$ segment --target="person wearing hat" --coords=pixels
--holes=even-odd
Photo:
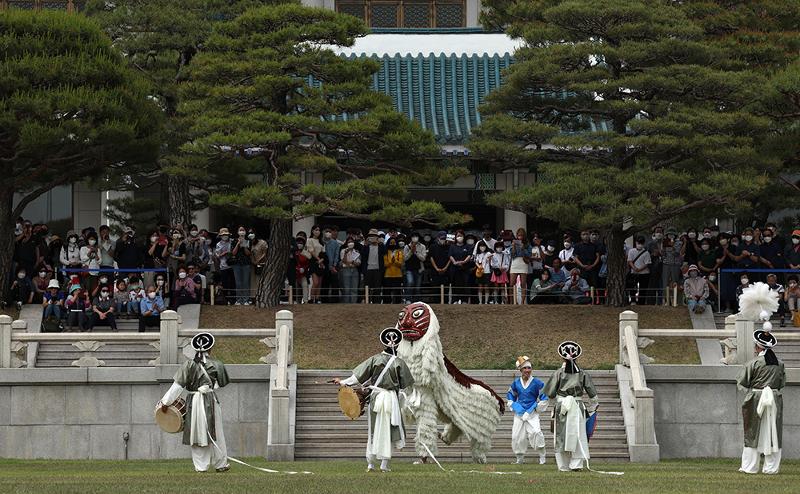
[[[756,348],[757,356],[744,365],[737,379],[737,386],[740,391],[745,393],[742,405],[742,412],[744,432],[744,442],[740,472],[751,474],[759,473],[760,455],[764,455],[763,474],[778,474],[781,459],[783,402],[782,391],[786,383],[785,367],[783,362],[778,359],[772,349],[777,343],[775,336],[771,334],[772,326],[770,319],[773,313],[778,310],[778,296],[766,283],[757,282],[744,290],[740,298],[740,315],[744,318],[762,323],[762,329],[754,331],[753,338]]]
[[[515,464],[522,464],[529,445],[539,454],[539,464],[545,464],[545,439],[541,430],[540,419],[540,413],[545,413],[548,402],[546,395],[541,392],[545,384],[540,380],[532,376],[532,365],[528,356],[519,356],[516,361],[516,369],[522,374],[512,382],[507,393],[507,407],[515,413],[512,430],[512,449],[516,458]]]
[[[791,241],[787,246],[784,253],[784,257],[786,264],[789,269],[797,270],[800,269],[800,229],[796,229],[792,231],[791,237]]]
[[[53,318],[58,320],[62,319],[65,295],[60,291],[60,287],[58,281],[54,279],[51,279],[43,296],[43,319]]]
[[[360,267],[363,277],[364,285],[370,289],[370,300],[375,301],[380,300],[383,277],[385,269],[385,265],[386,245],[379,238],[379,233],[377,229],[370,229],[367,235],[366,242],[361,248],[361,263]]]
[[[214,335],[203,331],[192,338],[191,345],[195,352],[194,358],[184,362],[175,374],[173,384],[161,399],[157,405],[163,412],[185,392],[189,395],[186,401],[187,408],[183,433],[183,444],[191,446],[192,461],[197,472],[207,472],[212,466],[218,473],[230,470],[224,433],[222,412],[216,390],[229,384],[229,378],[223,362],[209,358],[210,352],[215,343]]]
[[[564,361],[563,367],[555,371],[544,386],[543,393],[550,399],[555,399],[554,413],[555,417],[555,454],[558,471],[574,471],[583,469],[585,460],[589,460],[588,438],[585,418],[595,413],[598,406],[597,392],[590,376],[577,366],[576,361],[582,353],[580,345],[572,341],[565,341],[558,346],[558,353]],[[590,399],[587,407],[581,398],[585,393]]]
[[[333,382],[342,386],[360,385],[371,390],[368,407],[368,439],[366,449],[366,455],[368,464],[367,472],[375,471],[375,460],[381,460],[380,468],[382,472],[390,472],[389,461],[392,455],[392,446],[402,450],[405,444],[405,435],[399,403],[398,392],[414,384],[414,379],[406,363],[397,356],[397,347],[402,339],[402,332],[396,328],[386,328],[381,333],[379,339],[384,347],[383,351],[367,359],[357,366],[350,377],[346,379],[334,379]]]
[[[688,277],[685,279],[683,288],[689,310],[697,314],[705,312],[707,304],[707,300],[709,295],[709,287],[707,281],[704,277],[700,276],[698,266],[690,265],[688,271]]]
[[[80,331],[87,331],[89,328],[87,315],[87,311],[91,311],[91,302],[87,294],[80,284],[74,283],[70,286],[69,295],[66,299],[65,306],[68,311],[68,326],[71,328],[77,325]]]
[[[214,249],[213,257],[217,267],[219,275],[219,283],[222,287],[225,297],[227,305],[233,305],[236,299],[235,294],[235,280],[231,263],[232,259],[232,246],[229,229],[222,227],[218,233],[218,241]]]

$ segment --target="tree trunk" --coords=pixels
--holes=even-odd
[[[267,242],[267,252],[264,269],[259,280],[258,290],[256,298],[256,305],[263,308],[272,307],[279,305],[288,266],[288,258],[291,235],[292,224],[291,220],[283,219],[275,219],[270,221],[270,230]]]
[[[0,191],[0,296],[2,296],[2,300],[6,300],[9,286],[9,275],[12,266],[14,249],[14,237],[15,219],[12,212],[13,200],[13,190],[11,191]]]
[[[624,248],[625,233],[620,229],[615,228],[610,231],[607,248],[608,275],[607,280],[607,304],[616,307],[627,305],[627,300],[625,291],[626,259]]]
[[[187,178],[180,176],[167,176],[167,184],[169,207],[169,221],[171,225],[177,225],[181,224],[187,227],[192,223],[192,217],[193,201],[190,194],[190,186]]]

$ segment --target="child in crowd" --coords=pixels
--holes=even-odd
[[[128,290],[127,285],[124,279],[120,279],[117,283],[115,292],[113,297],[117,315],[125,313],[130,314],[134,313],[130,302],[131,298],[130,292]]]
[[[798,284],[798,279],[797,275],[790,275],[788,279],[788,286],[783,295],[785,303],[786,303],[791,314],[791,316],[794,326],[800,327],[800,307],[798,303],[800,300],[800,284]]]
[[[128,314],[140,314],[140,305],[145,296],[145,290],[142,281],[136,276],[132,276],[130,279],[130,283],[128,287],[129,291],[129,295]]]
[[[488,303],[497,303],[506,302],[507,288],[509,279],[508,272],[510,265],[510,249],[505,248],[504,243],[498,242],[495,246],[495,251],[491,257],[490,264],[492,272],[491,279],[492,286],[494,287],[494,298]]]

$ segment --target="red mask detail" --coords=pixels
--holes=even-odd
[[[401,331],[405,339],[412,341],[418,340],[424,336],[429,328],[431,317],[430,309],[423,303],[418,302],[407,305],[399,314],[397,326]]]

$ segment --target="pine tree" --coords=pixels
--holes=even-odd
[[[292,220],[305,216],[332,213],[363,219],[380,219],[402,225],[424,222],[450,224],[464,221],[463,215],[446,213],[438,203],[409,200],[407,188],[411,184],[445,184],[463,173],[463,169],[428,159],[439,154],[433,137],[403,115],[395,112],[388,97],[370,90],[370,81],[378,65],[372,60],[342,58],[326,47],[333,45],[351,46],[355,37],[365,35],[366,27],[354,17],[296,5],[283,5],[250,10],[234,20],[217,26],[202,52],[195,57],[187,74],[182,111],[193,123],[191,141],[182,149],[208,162],[202,173],[219,176],[222,185],[211,198],[211,204],[270,221],[267,266],[260,280],[257,300],[260,307],[278,304],[285,275]]]
[[[2,76],[0,80],[0,233],[0,286],[5,287],[14,248],[14,221],[32,201],[55,187],[113,173],[120,168],[133,173],[138,165],[153,160],[157,154],[161,112],[147,97],[147,84],[129,69],[98,25],[82,16],[58,12],[39,12],[8,10],[0,12],[0,42],[2,46]]]
[[[773,126],[770,118],[758,112],[759,89],[766,83],[766,74],[747,65],[729,65],[724,58],[740,45],[724,46],[708,37],[701,25],[675,2],[614,0],[486,0],[484,20],[489,26],[502,26],[526,43],[517,51],[504,85],[487,99],[484,122],[471,146],[478,154],[504,165],[536,169],[539,179],[535,185],[492,197],[493,204],[556,220],[566,227],[598,227],[606,232],[608,251],[608,303],[623,305],[626,264],[624,238],[663,222],[699,212],[717,212],[757,196],[781,167],[781,161],[760,147]]]
[[[193,211],[208,206],[203,177],[194,173],[195,165],[190,157],[180,152],[180,147],[186,140],[188,123],[178,115],[179,90],[185,68],[202,48],[215,23],[233,18],[251,7],[281,2],[281,0],[142,0],[91,0],[87,5],[86,14],[98,20],[133,68],[143,73],[152,84],[152,93],[161,106],[165,117],[164,140],[159,158],[149,170],[143,170],[135,179],[135,186],[142,188],[152,185],[160,185],[164,190],[159,214],[160,220],[173,224],[191,224]],[[152,205],[151,199],[125,201],[128,215],[138,215],[141,210]],[[119,189],[132,186],[129,177],[122,177],[116,185]]]

